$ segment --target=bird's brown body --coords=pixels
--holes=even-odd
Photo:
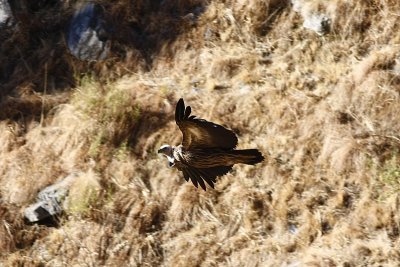
[[[222,166],[231,166],[235,164],[241,163],[245,164],[252,161],[256,158],[254,154],[245,153],[241,153],[241,152],[250,150],[228,150],[216,148],[203,149],[199,149],[185,150],[181,145],[174,148],[174,158],[179,161],[183,164],[196,168],[208,168]]]

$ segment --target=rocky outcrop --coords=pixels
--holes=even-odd
[[[53,217],[62,213],[66,206],[65,200],[69,192],[70,187],[75,180],[79,176],[76,174],[71,174],[66,177],[60,181],[43,189],[44,190],[40,191],[37,197],[36,202],[25,209],[24,214],[25,218],[30,222],[34,223],[42,221]]]
[[[82,60],[87,60],[91,61],[98,60],[102,60],[106,59],[110,49],[110,40],[108,40],[108,35],[105,27],[105,23],[102,17],[102,11],[101,7],[92,3],[88,3],[77,10],[74,15],[70,24],[68,35],[68,47],[71,53],[76,57]]]
[[[13,19],[11,9],[7,0],[0,0],[0,27],[9,25],[12,23]]]
[[[301,0],[291,0],[292,5],[294,11],[300,13],[304,20],[303,25],[304,28],[311,30],[315,32],[320,35],[324,35],[330,31],[331,22],[331,18],[329,16],[318,9],[313,7],[311,1]]]
[[[323,35],[329,32],[330,26],[330,22],[331,22],[330,18],[323,14],[311,14],[309,15],[304,17],[303,27],[311,30],[315,32],[320,35]]]

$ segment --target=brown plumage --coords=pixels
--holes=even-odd
[[[220,125],[201,119],[191,116],[191,106],[186,107],[182,98],[176,104],[175,120],[183,135],[182,144],[176,147],[172,147],[168,145],[163,145],[158,152],[163,154],[168,158],[170,166],[178,168],[183,174],[186,181],[190,179],[197,188],[199,184],[206,191],[206,183],[213,188],[217,177],[228,173],[232,168],[234,164],[240,163],[253,165],[263,161],[264,157],[257,149],[235,150],[238,140],[234,132]]]

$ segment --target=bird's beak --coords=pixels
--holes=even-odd
[[[161,153],[162,151],[160,148],[157,153]]]

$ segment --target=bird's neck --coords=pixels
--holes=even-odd
[[[172,155],[171,155],[174,159],[179,161],[179,160],[182,156],[182,145],[178,145],[180,146],[174,146],[172,150]]]

